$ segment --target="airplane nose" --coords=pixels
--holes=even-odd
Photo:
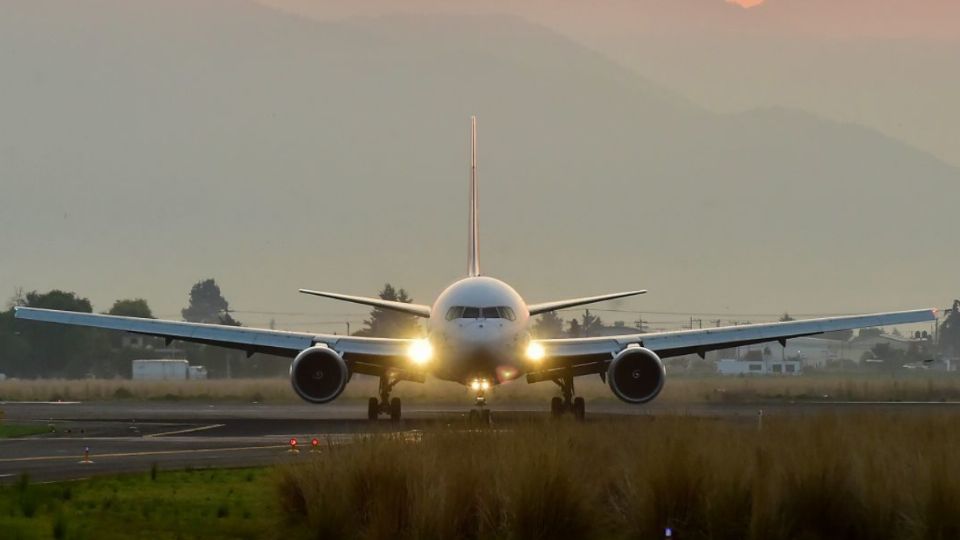
[[[462,343],[466,345],[483,345],[500,338],[503,332],[499,325],[481,320],[480,320],[463,325],[460,335]]]

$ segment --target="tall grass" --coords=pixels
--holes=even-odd
[[[951,401],[960,400],[960,375],[941,374],[936,376],[796,376],[774,377],[669,377],[663,390],[657,403],[739,403],[796,400],[832,400]],[[0,401],[63,400],[99,401],[106,400],[229,400],[280,403],[300,403],[286,378],[253,379],[166,381],[135,381],[120,379],[90,379],[76,380],[52,379],[0,381]],[[397,386],[395,396],[423,402],[463,403],[472,400],[469,390],[461,385],[430,379],[426,384],[404,383]],[[558,392],[556,386],[548,382],[530,385],[520,380],[495,387],[490,396],[491,403],[503,402],[544,404]],[[358,375],[349,383],[340,400],[363,399],[377,394],[377,379]],[[577,381],[577,392],[589,400],[615,400],[608,387],[596,377],[584,377]]]
[[[960,463],[956,454],[960,438],[960,415],[921,416],[887,414],[768,418],[761,431],[753,424],[683,417],[614,420],[587,424],[547,423],[524,425],[505,431],[466,431],[451,429],[423,433],[418,440],[375,435],[344,446],[332,446],[307,461],[280,467],[276,475],[277,492],[290,535],[317,538],[662,538],[668,526],[676,538],[715,539],[907,539],[960,537]]]

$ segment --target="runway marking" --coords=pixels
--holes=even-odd
[[[224,452],[234,452],[255,450],[278,449],[287,449],[289,445],[284,444],[282,445],[271,445],[244,447],[216,448],[187,449],[177,450],[166,450],[135,452],[96,454],[92,456],[99,459],[106,458],[131,457],[199,453]],[[66,455],[64,456],[41,456],[0,459],[0,463],[20,462],[43,461],[72,460],[76,459],[76,455]]]
[[[808,401],[804,402],[791,402],[791,404],[799,404],[808,403],[818,405],[928,405],[951,406],[960,405],[959,401]]]
[[[77,405],[83,402],[77,401],[0,401],[0,405]]]
[[[222,427],[226,424],[213,424],[209,425],[203,426],[174,431],[151,434],[146,435],[142,438],[152,438],[196,432],[201,431]]]

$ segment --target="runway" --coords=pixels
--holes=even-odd
[[[330,404],[322,406],[208,402],[109,402],[31,403],[0,403],[8,423],[40,425],[49,431],[45,434],[17,439],[0,439],[0,484],[14,482],[20,474],[28,474],[32,481],[51,481],[83,478],[100,474],[148,471],[154,464],[161,469],[171,469],[268,465],[304,459],[311,454],[310,441],[316,437],[321,447],[330,444],[348,444],[353,438],[366,433],[397,433],[415,436],[423,431],[448,426],[466,426],[466,404],[445,405],[405,403],[403,421],[396,423],[386,420],[366,421],[366,403],[356,401]],[[587,421],[625,415],[652,417],[675,414],[722,418],[739,422],[754,422],[761,409],[764,416],[815,414],[826,411],[851,412],[868,410],[925,413],[933,411],[960,411],[959,403],[835,403],[699,404],[693,405],[659,404],[638,407],[612,402],[589,404]],[[547,406],[495,404],[491,407],[497,427],[507,429],[520,421],[548,421]],[[289,453],[289,439],[297,438],[300,454]],[[83,462],[85,447],[92,463]]]

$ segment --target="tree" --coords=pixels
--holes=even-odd
[[[397,311],[376,307],[371,310],[370,317],[364,321],[365,327],[354,334],[358,336],[376,337],[410,338],[420,334],[419,317]],[[387,282],[377,296],[383,300],[408,303],[413,301],[402,288],[398,290]]]
[[[43,324],[30,323],[19,325],[20,334],[29,346],[28,361],[19,371],[20,375],[45,377],[54,376],[77,377],[87,374],[94,360],[108,354],[109,346],[104,332],[88,328]],[[29,307],[91,313],[93,309],[89,299],[79,297],[76,293],[57,290],[53,290],[46,293],[34,291],[27,293],[24,299],[25,305]]]
[[[139,298],[137,299],[122,299],[116,300],[108,312],[109,315],[143,318],[154,319],[152,312],[145,299]]]
[[[220,288],[213,278],[200,281],[193,285],[189,294],[189,305],[180,312],[185,321],[192,322],[220,324],[234,326],[241,326],[241,323],[232,318],[229,312],[229,302],[222,296]]]
[[[940,326],[939,338],[940,342],[940,348],[944,351],[954,355],[960,353],[960,300],[955,300],[951,310],[947,312],[944,322]]]
[[[543,314],[538,317],[531,330],[531,334],[537,338],[543,339],[556,338],[562,337],[564,322],[554,311],[550,311]]]
[[[795,319],[786,312],[784,312],[784,314],[780,317],[779,322],[785,322],[794,321]]]
[[[25,299],[25,305],[29,307],[79,312],[92,313],[92,306],[89,299],[79,297],[76,293],[57,290],[52,290],[46,293],[41,293],[34,291],[27,293]]]
[[[582,331],[580,323],[577,319],[571,319],[569,322],[569,326],[567,332],[567,337],[572,338],[577,338],[582,336]]]
[[[33,366],[29,366],[31,346],[19,330],[20,324],[14,317],[14,311],[12,307],[0,314],[0,373],[12,376],[21,376],[31,370]]]
[[[590,313],[588,308],[581,317],[580,327],[582,336],[586,337],[596,336],[603,327],[603,323],[599,316]]]

